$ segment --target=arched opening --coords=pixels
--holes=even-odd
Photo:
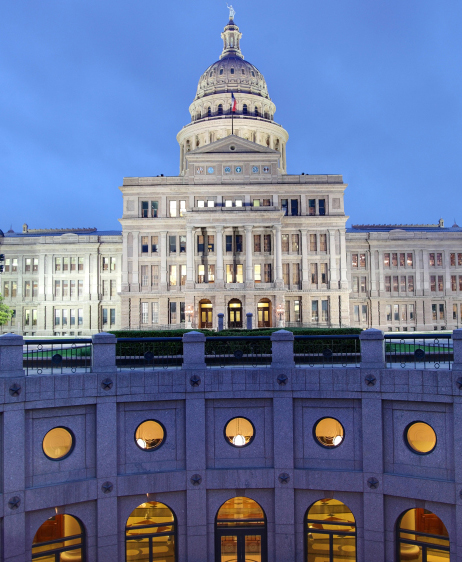
[[[85,532],[79,520],[72,516],[65,514],[58,514],[48,519],[40,526],[35,535],[32,544],[32,559],[49,562],[85,562],[86,558],[85,536]]]
[[[258,503],[248,497],[236,497],[230,499],[223,504],[217,513],[215,527],[216,562],[267,562],[267,540],[266,519],[264,511]]]
[[[448,562],[450,559],[450,545],[448,532],[444,524],[438,516],[431,512],[422,508],[415,508],[407,511],[402,515],[398,521],[397,528],[397,558],[398,562],[402,562],[410,560],[417,562]]]
[[[220,104],[219,103],[218,108],[217,114],[219,115],[223,115],[223,106],[224,105]]]
[[[209,117],[213,116],[212,115],[211,107],[208,107],[207,112],[207,116]]]
[[[307,562],[317,562],[321,560],[327,562],[356,562],[356,531],[355,518],[347,506],[337,499],[326,498],[316,502],[308,509],[305,521],[305,545]]]
[[[126,562],[152,562],[156,561],[171,562],[176,562],[176,517],[172,510],[163,503],[153,501],[140,504],[132,513],[127,520],[125,532],[126,546]]]
[[[231,299],[228,304],[228,328],[243,328],[242,319],[242,302],[237,299]]]
[[[259,111],[257,106],[255,106],[255,116],[259,116]]]
[[[247,104],[243,104],[243,114],[246,115],[248,114],[248,109]]]
[[[199,328],[212,328],[213,320],[213,306],[210,300],[206,299],[202,299],[199,303]]]
[[[258,327],[261,328],[267,327],[271,327],[271,301],[265,298],[260,300],[257,305]]]

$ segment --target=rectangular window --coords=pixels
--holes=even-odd
[[[60,325],[61,315],[61,311],[57,309],[55,309],[54,313],[54,324],[55,326],[59,326]]]
[[[84,261],[83,257],[79,257],[78,260],[78,271],[83,271],[84,269]]]
[[[157,287],[159,284],[159,266],[157,265],[151,265],[151,286],[153,287]]]
[[[3,285],[3,297],[7,298],[8,296],[9,298],[9,282],[4,282]]]
[[[431,277],[430,275],[430,288],[432,292],[436,292],[436,276],[432,275]]]
[[[459,291],[462,291],[462,276],[459,276]]]
[[[407,306],[408,305],[404,304],[402,305],[401,306],[401,321],[403,322],[407,322]]]
[[[214,283],[215,279],[215,265],[213,264],[209,264],[207,270],[207,279],[208,283]]]
[[[231,252],[233,251],[232,244],[232,235],[227,235],[226,234],[225,239],[226,252]]]
[[[32,262],[31,258],[26,258],[25,261],[25,272],[31,272]]]
[[[315,252],[317,251],[317,247],[316,234],[310,234],[310,250],[311,252]]]
[[[297,322],[301,322],[301,301],[299,300],[295,300],[294,303],[294,321]],[[290,320],[290,315],[289,318]]]
[[[159,302],[153,302],[152,305],[152,323],[154,324],[158,324],[159,322]]]
[[[141,239],[141,253],[148,253],[149,249],[149,237],[147,236],[142,236]],[[103,258],[103,271],[108,271],[108,258]]]
[[[233,206],[233,201],[228,199],[226,200],[225,201],[225,207],[229,208]]]
[[[457,276],[455,275],[451,275],[451,290],[453,291],[457,291]]]
[[[82,297],[83,295],[83,280],[79,280],[78,283],[78,297]]]
[[[359,305],[354,305],[354,321],[359,323],[360,319]]]
[[[6,258],[5,261],[4,271],[7,272],[11,271],[10,270],[10,258]]]
[[[429,265],[431,266],[435,266],[435,255],[434,253],[430,253],[429,256]]]
[[[211,208],[215,206],[215,201],[213,200],[208,200],[207,203],[207,207]]]
[[[291,199],[291,215],[294,216],[298,216],[298,208],[299,206],[298,199]]]
[[[110,297],[114,297],[116,294],[116,282],[115,280],[111,280],[110,283]]]
[[[309,199],[309,215],[312,216],[316,215],[316,203],[315,199]]]
[[[400,276],[400,292],[406,292],[406,276]]]
[[[409,304],[409,320],[414,320],[414,304]]]
[[[255,264],[254,267],[254,282],[257,283],[261,283],[261,265],[259,264]],[[284,264],[287,265],[289,264]]]
[[[203,235],[198,235],[197,240],[197,249],[198,253],[203,253],[204,251],[205,236]]]
[[[398,276],[393,276],[393,290],[394,292],[398,292],[399,289]]]
[[[322,252],[326,252],[327,250],[327,235],[325,234],[320,234],[320,251]]]
[[[458,266],[462,266],[462,253],[458,253],[457,256],[458,254]]]
[[[180,235],[179,237],[180,253],[186,253],[186,236],[184,235]]]
[[[76,291],[76,282],[75,280],[71,280],[70,283],[70,296],[71,298],[77,296],[75,295]],[[36,283],[35,281],[34,284]]]
[[[253,199],[253,207],[260,207],[260,200],[258,199]]]
[[[271,264],[264,264],[264,282],[267,283],[271,283],[272,279],[272,268]]]
[[[440,304],[439,305],[439,318],[440,320],[444,320],[445,318],[445,307],[444,303]]]
[[[169,215],[172,219],[173,218],[177,216],[177,201],[171,200],[169,202]]]
[[[183,217],[185,215],[186,211],[186,201],[184,200],[180,200],[179,203],[180,207],[179,209],[179,213],[180,217]]]
[[[56,257],[55,260],[55,269],[54,267],[55,272],[61,272],[61,259],[60,257]]]
[[[158,216],[158,201],[151,201],[151,217],[153,218],[157,218]]]
[[[390,265],[390,253],[384,253],[384,267],[389,267]]]
[[[214,252],[214,235],[208,235],[208,252],[210,253]]]
[[[72,271],[76,271],[76,267],[77,263],[76,264],[76,259],[75,257],[71,257],[70,260],[70,270]]]
[[[37,323],[38,313],[37,309],[32,309],[31,313],[32,315],[32,326],[37,326]]]
[[[148,265],[142,265],[141,268],[141,286],[143,287],[147,287],[149,284]]]
[[[386,317],[387,321],[391,321],[392,319],[392,314],[391,305],[386,305]]]
[[[61,297],[61,281],[57,280],[55,280],[54,285],[54,296],[57,297]]]
[[[358,254],[352,254],[352,267],[354,268],[358,268]]]
[[[149,202],[147,201],[142,201],[141,204],[141,217],[143,218],[147,218],[148,216]]]
[[[236,264],[236,283],[243,283],[243,265],[241,264]]]
[[[451,266],[455,266],[456,264],[456,254],[454,253],[450,253],[450,264]],[[457,315],[456,316],[457,318]]]
[[[116,269],[116,259],[115,257],[111,257],[110,260],[110,271],[115,271]]]
[[[327,263],[321,263],[320,266],[321,284],[327,284],[328,280],[327,271],[327,267],[328,267]]]
[[[185,303],[184,301],[179,303],[180,305],[180,323],[184,323],[185,321]]]
[[[288,199],[282,199],[281,202],[281,208],[285,216],[289,215],[288,214]]]
[[[272,199],[263,199],[263,206],[270,206],[272,205],[271,200]]]
[[[317,268],[317,264],[312,263],[311,265],[310,263],[311,277],[311,283],[317,285],[318,281]]]
[[[116,311],[114,308],[111,308],[110,311],[110,323],[112,326],[115,325]]]
[[[70,324],[71,326],[75,326],[76,324],[76,313],[75,309],[71,309],[70,312]]]
[[[11,284],[11,297],[16,297],[17,295],[17,283],[16,281],[12,281]]]
[[[393,307],[393,311],[394,319],[395,321],[399,321],[399,306],[398,304],[394,304]]]
[[[144,324],[148,324],[148,317],[149,303],[145,302],[142,302],[141,305],[141,323]],[[107,319],[106,317],[106,321],[107,323]]]
[[[409,267],[413,267],[413,254],[411,253],[407,253],[407,266]]]
[[[287,234],[282,234],[281,238],[282,244],[282,252],[284,253],[288,253],[289,251],[289,235]]]
[[[443,264],[442,253],[437,253],[437,266],[442,266]]]
[[[408,279],[408,292],[414,292],[414,277],[413,275],[409,275],[407,279]]]
[[[292,252],[294,253],[298,253],[299,251],[299,234],[292,234]]]
[[[385,291],[387,292],[391,292],[391,276],[385,276]]]
[[[312,322],[316,322],[316,324],[319,320],[318,307],[318,302],[317,300],[313,300],[311,303],[311,318]]]
[[[235,206],[238,207],[243,207],[243,201],[240,199],[236,199],[235,202]]]
[[[203,264],[199,264],[198,267],[198,278],[197,282],[200,283],[205,283],[205,265]]]
[[[325,199],[319,199],[318,203],[319,213],[320,216],[324,216],[326,214],[325,203]]]
[[[405,265],[405,253],[400,253],[399,256],[399,263],[400,267],[404,267]]]
[[[432,320],[435,321],[437,320],[437,306],[436,304],[432,304]]]
[[[359,278],[355,276],[355,277],[352,278],[353,286],[353,291],[354,293],[358,293],[359,291]]]
[[[321,318],[323,322],[327,322],[328,320],[328,300],[322,300],[321,303]]]
[[[169,323],[172,324],[176,324],[177,322],[177,303],[175,302],[170,302],[169,313]]]
[[[271,252],[271,235],[264,235],[264,252],[269,253]]]
[[[441,276],[440,276],[439,274],[438,279],[438,291],[441,292],[444,290],[444,283],[442,274]]]
[[[243,242],[243,236],[241,235],[237,235],[235,236],[236,252],[242,252]]]
[[[203,200],[198,200],[197,203],[197,207],[200,208],[205,208],[205,201]]]
[[[234,283],[234,265],[232,264],[226,264],[226,282],[229,283]]]
[[[108,282],[107,280],[103,280],[102,283],[102,292],[104,297],[107,297],[108,295]]]
[[[365,268],[366,266],[366,259],[365,254],[360,254],[360,261],[359,265],[361,268]]]
[[[67,309],[63,309],[62,312],[62,324],[63,326],[67,326],[68,324],[68,311]]]
[[[367,323],[367,309],[368,309],[367,305],[362,304],[362,321],[363,323]]]
[[[293,279],[293,284],[295,285],[299,285],[300,283],[300,267],[298,263],[294,263],[292,267]]]
[[[361,279],[361,293],[366,293],[366,288],[367,278],[364,276],[362,276]]]
[[[30,324],[30,309],[25,309],[24,312],[24,322],[25,326],[29,326]]]
[[[158,236],[151,236],[151,252],[153,253],[157,253],[158,251]]]
[[[31,297],[31,282],[29,281],[25,281],[24,288],[24,295],[27,299],[27,297]]]
[[[177,284],[177,266],[175,265],[170,265],[169,268],[169,282],[170,286],[176,286]]]
[[[392,265],[393,267],[397,267],[398,265],[398,254],[396,253],[392,253]]]
[[[254,235],[254,253],[258,253],[261,252],[261,235]]]
[[[180,264],[181,276],[181,285],[184,286],[186,282],[187,272],[186,264],[182,264],[181,266]]]
[[[83,309],[78,309],[78,324],[79,326],[83,325]]]
[[[18,268],[18,260],[17,258],[13,258],[12,261],[12,272],[17,272]]]
[[[68,257],[64,257],[63,260],[63,271],[69,271],[69,259]]]
[[[289,263],[283,263],[283,281],[284,285],[289,286],[290,280],[290,272],[289,274],[290,268],[289,270],[290,266]]]
[[[66,279],[65,281],[62,281],[62,296],[64,297],[68,297],[69,295],[69,283]]]
[[[457,320],[457,304],[453,304],[453,320]]]
[[[169,252],[172,253],[176,253],[177,246],[177,239],[175,235],[170,235],[169,238]]]

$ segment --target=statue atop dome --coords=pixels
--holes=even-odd
[[[234,17],[236,13],[231,4],[230,7],[227,3],[227,8],[230,10],[229,17],[230,20],[234,20]]]

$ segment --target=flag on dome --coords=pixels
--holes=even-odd
[[[235,98],[233,93],[231,94],[232,96],[232,112],[235,112],[236,110],[237,102]]]

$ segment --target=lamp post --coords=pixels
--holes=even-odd
[[[279,320],[278,327],[283,328],[284,326],[284,322],[282,318],[282,317],[284,313],[284,306],[281,302],[279,305],[277,305],[276,311],[279,316]]]
[[[186,324],[186,328],[192,328],[192,318],[194,313],[194,309],[193,305],[188,305],[186,308],[186,312],[188,320],[187,320]]]

